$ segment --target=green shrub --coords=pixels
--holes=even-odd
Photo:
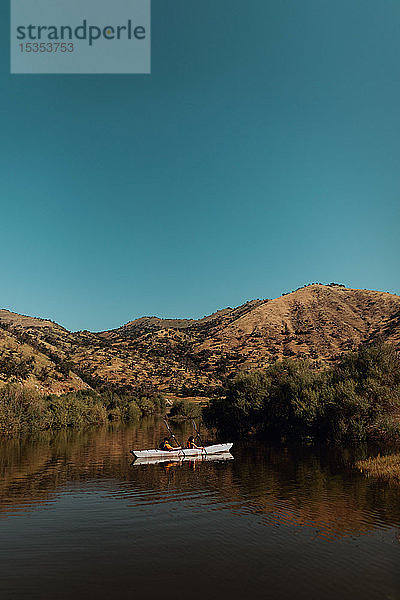
[[[165,414],[166,406],[166,402],[164,397],[160,395],[158,395],[151,398],[151,399],[155,407],[156,413],[159,414]]]
[[[138,420],[142,415],[142,412],[137,403],[134,399],[129,404],[127,411],[127,420],[132,421]]]
[[[137,404],[141,411],[143,415],[153,415],[157,412],[155,403],[150,399],[146,397],[143,397],[137,400]]]
[[[87,414],[86,420],[88,425],[101,425],[107,422],[107,410],[105,406],[100,402],[96,402],[91,406],[89,408]]]
[[[169,415],[172,419],[183,418],[181,419],[190,418],[198,418],[201,414],[201,408],[196,404],[188,400],[184,399],[178,399],[173,402]]]
[[[121,418],[128,421],[131,420],[135,420],[141,416],[147,415],[162,414],[165,412],[165,401],[163,397],[154,395],[135,397],[126,394],[121,396],[114,394],[107,394],[108,400],[108,408],[110,409],[119,408],[121,412]]]
[[[372,346],[361,346],[358,351],[344,356],[336,366],[321,372],[315,371],[307,361],[287,359],[276,363],[263,371],[238,375],[227,385],[225,398],[214,399],[202,413],[207,425],[239,435],[251,431],[264,436],[269,435],[285,436],[290,435],[312,437],[336,441],[345,440],[363,440],[376,437],[378,431],[381,436],[394,437],[399,428],[395,425],[400,415],[400,357],[392,346],[380,343]]]
[[[108,411],[108,419],[111,421],[118,421],[122,420],[123,413],[120,407],[116,407],[111,409]]]
[[[71,427],[81,427],[104,424],[109,420],[136,419],[142,414],[135,402],[126,402],[126,409],[124,409],[124,402],[117,396],[111,397],[109,393],[99,394],[92,390],[85,390],[67,393],[60,396],[54,395],[41,395],[36,391],[18,384],[8,384],[0,390],[0,433],[14,434],[39,430],[60,429]]]

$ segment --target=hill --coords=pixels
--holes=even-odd
[[[312,284],[275,299],[253,300],[235,308],[226,308],[199,319],[163,319],[156,317],[142,317],[114,330],[95,333],[87,331],[71,332],[51,321],[16,314],[6,310],[0,310],[0,382],[15,379],[27,382],[41,390],[57,393],[88,387],[111,388],[127,391],[145,386],[155,386],[167,392],[186,395],[207,395],[220,386],[227,376],[237,371],[263,367],[282,357],[307,357],[317,365],[333,361],[362,342],[371,343],[379,339],[391,342],[400,348],[400,296],[383,292],[353,289],[335,284]]]

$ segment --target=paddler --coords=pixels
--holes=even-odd
[[[169,439],[170,438],[165,437],[163,441],[160,445],[159,448],[162,450],[168,451],[172,451],[181,450],[181,448],[180,446],[176,447],[171,446]]]
[[[195,440],[194,436],[190,436],[187,441],[186,447],[189,449],[205,449],[202,447],[200,447],[195,444]]]

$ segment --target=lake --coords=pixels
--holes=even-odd
[[[133,465],[129,449],[156,447],[166,432],[158,419],[145,419],[138,425],[86,431],[65,431],[32,439],[2,439],[0,450],[0,594],[1,600],[37,599],[41,600],[135,598],[241,599],[248,598],[295,599],[400,599],[400,486],[365,478],[353,468],[354,457],[364,457],[365,448],[333,449],[248,442],[233,445],[234,460]],[[177,429],[182,437],[192,433],[186,424]]]

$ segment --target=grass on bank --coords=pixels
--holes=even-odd
[[[8,384],[0,390],[0,434],[15,434],[58,429],[70,427],[84,427],[96,425],[103,425],[109,422],[122,421],[134,421],[145,415],[157,414],[165,412],[165,400],[160,396],[143,396],[138,398],[126,395],[120,395],[110,392],[98,393],[92,390],[85,390],[67,393],[60,396],[54,395],[41,395],[36,391],[20,384]]]
[[[373,477],[393,481],[400,483],[400,454],[393,454],[395,455],[379,456],[362,460],[357,462],[356,466],[360,472],[369,477]]]

